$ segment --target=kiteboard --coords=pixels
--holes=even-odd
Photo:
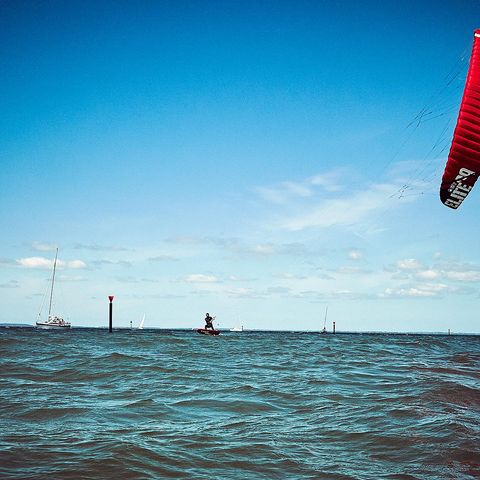
[[[215,336],[220,334],[220,331],[218,330],[214,330],[208,329],[200,328],[196,331],[200,334],[209,335],[213,335]]]

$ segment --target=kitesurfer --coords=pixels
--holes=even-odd
[[[208,311],[206,314],[205,321],[205,329],[209,329],[214,330],[213,323],[212,324],[213,318],[209,315]]]

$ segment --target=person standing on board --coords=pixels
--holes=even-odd
[[[213,318],[209,315],[208,311],[206,314],[205,321],[205,327],[206,331],[208,329],[214,330],[213,323],[212,324]]]

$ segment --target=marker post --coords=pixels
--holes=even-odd
[[[111,295],[109,297],[108,295],[109,301],[109,333],[112,333],[113,329],[112,328],[112,320],[113,302],[114,297],[115,296]]]

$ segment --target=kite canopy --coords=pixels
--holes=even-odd
[[[480,173],[480,28],[474,32],[474,40],[472,53],[464,91],[453,139],[440,188],[440,198],[443,203],[450,208],[457,209],[461,204],[473,187]]]

